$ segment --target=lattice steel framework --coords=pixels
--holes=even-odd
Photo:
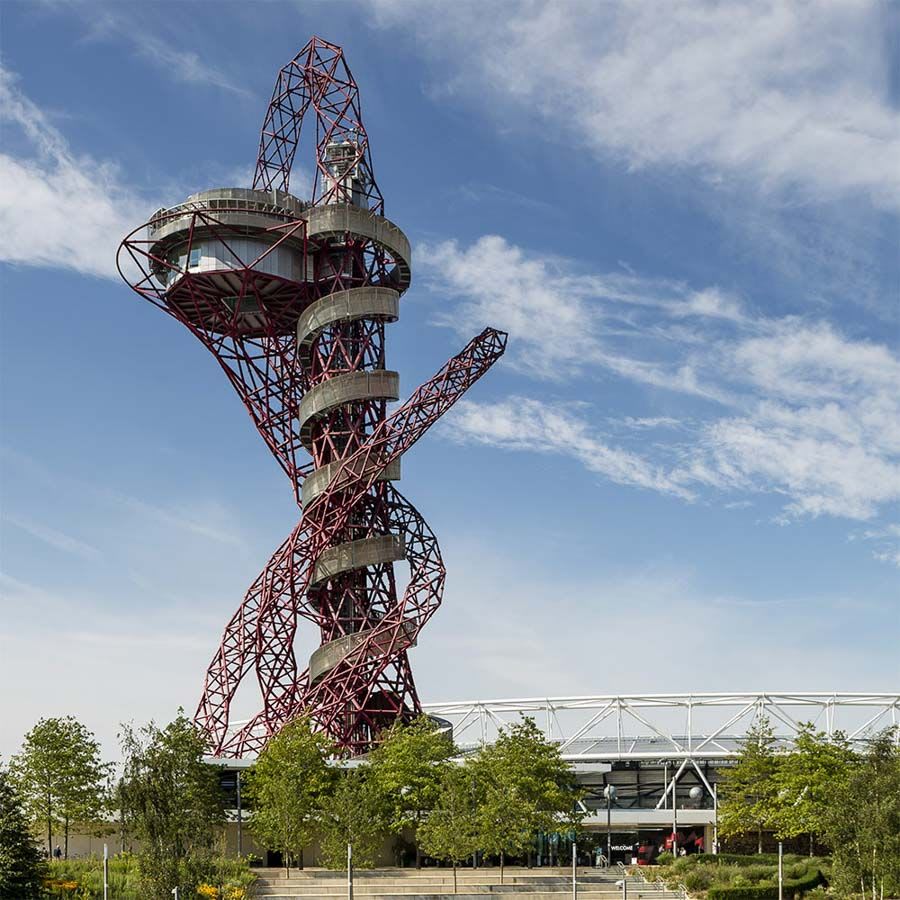
[[[740,749],[740,739],[749,724],[763,715],[772,722],[780,748],[789,749],[801,723],[810,722],[830,735],[840,730],[853,742],[862,741],[883,728],[895,728],[894,739],[900,741],[900,693],[854,693],[762,692],[758,693],[719,693],[612,695],[449,702],[424,704],[425,712],[448,720],[453,726],[455,739],[464,747],[492,741],[498,731],[523,716],[532,717],[549,739],[558,741],[563,757],[573,762],[599,762],[677,760],[685,764],[736,757]]]
[[[315,37],[280,73],[263,125],[254,187],[209,190],[162,211],[122,241],[118,268],[135,291],[187,327],[216,357],[292,486],[304,516],[255,580],[228,625],[209,667],[196,718],[216,755],[238,756],[257,751],[289,718],[305,713],[346,752],[364,751],[384,727],[421,711],[406,652],[441,601],[445,572],[437,541],[417,510],[396,490],[401,455],[504,353],[506,335],[488,327],[389,415],[386,404],[399,396],[399,375],[385,368],[385,325],[397,319],[400,297],[410,283],[410,251],[406,236],[383,215],[383,200],[376,183],[356,86],[339,47]],[[309,204],[286,192],[304,118],[314,113],[316,124],[316,175]],[[260,687],[263,708],[237,731],[229,727],[235,691],[252,668]],[[304,672],[296,664],[294,641],[300,616],[319,627],[321,643]],[[393,564],[406,560],[410,579],[399,598]]]

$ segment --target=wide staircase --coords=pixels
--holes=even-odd
[[[531,900],[560,900],[573,895],[572,872],[567,868],[531,868],[506,867],[501,884],[499,868],[457,869],[457,890],[455,894],[452,869],[446,868],[357,870],[353,875],[353,900],[446,900],[482,900],[487,896],[499,897],[526,896]],[[296,898],[346,898],[348,894],[347,873],[319,869],[291,870],[288,876],[283,869],[261,869],[253,891],[253,897],[274,900]],[[626,890],[622,886],[623,872],[617,869],[579,868],[577,872],[577,897],[586,900],[685,900],[682,892],[668,890],[659,885],[645,883],[639,878],[628,876]]]

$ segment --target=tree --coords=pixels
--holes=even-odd
[[[440,786],[436,807],[419,828],[419,839],[425,852],[436,859],[451,862],[453,869],[454,893],[457,893],[457,865],[479,850],[478,807],[478,792],[475,769],[469,764],[448,766]]]
[[[851,769],[849,776],[838,785],[825,817],[825,836],[833,851],[833,884],[839,894],[851,895],[861,888],[864,896],[869,888],[875,894],[893,897],[900,896],[900,754],[895,727],[882,732],[869,742],[867,750]]]
[[[17,792],[15,784],[8,772],[0,770],[0,900],[28,900],[42,896],[42,886],[44,866],[29,829],[21,798]]]
[[[813,855],[815,835],[823,835],[833,797],[842,791],[851,773],[855,756],[844,734],[839,731],[830,737],[824,732],[816,732],[812,724],[801,724],[795,739],[793,751],[782,759],[775,776],[776,790],[776,806],[773,819],[779,837],[786,838],[809,834],[809,856]]]
[[[324,798],[321,813],[321,845],[323,862],[328,868],[340,869],[346,866],[348,844],[352,845],[354,866],[365,868],[373,866],[386,828],[383,799],[374,786],[368,765],[345,771],[339,776],[333,792]]]
[[[297,718],[289,723],[268,742],[246,780],[246,793],[253,809],[250,825],[251,831],[259,842],[282,853],[285,867],[289,868],[291,860],[298,860],[301,868],[303,849],[312,840],[320,820],[322,805],[335,780],[335,773],[328,765],[328,757],[333,753],[333,746],[326,736],[313,731],[308,718]]]
[[[482,749],[473,761],[479,800],[477,815],[479,842],[483,851],[500,857],[501,883],[506,855],[530,852],[536,833],[577,827],[582,815],[577,812],[577,804],[582,795],[570,767],[561,758],[558,746],[545,738],[532,719],[526,718],[502,731],[494,743]]]
[[[197,727],[180,710],[176,719],[162,729],[151,723],[138,731],[124,725],[121,741],[124,760],[123,775],[117,795],[121,803],[120,813],[128,820],[130,832],[142,844],[138,856],[144,890],[148,896],[165,900],[176,885],[186,894],[191,894],[205,877],[212,851],[225,823],[223,797],[215,768],[204,762],[205,742]]]
[[[52,838],[54,826],[61,826],[64,833],[64,852],[67,859],[70,826],[75,823],[96,820],[103,810],[106,793],[106,780],[110,766],[101,762],[99,745],[92,733],[74,718],[70,717],[41,719],[25,737],[21,753],[11,759],[11,770],[24,800],[28,817],[34,825],[46,829],[48,853],[53,853]]]
[[[719,832],[724,837],[756,831],[757,837],[758,853],[762,854],[762,831],[774,824],[778,789],[776,778],[779,763],[774,751],[775,736],[768,718],[760,717],[748,730],[735,765],[724,770],[721,777],[719,795]]]
[[[408,724],[397,723],[386,733],[382,742],[371,754],[371,774],[374,785],[384,800],[388,827],[397,834],[408,828],[417,835],[419,827],[436,804],[444,774],[455,749],[452,741],[432,720],[423,716]],[[421,866],[421,851],[416,839],[416,866]]]

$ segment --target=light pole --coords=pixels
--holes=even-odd
[[[702,786],[696,785],[690,788],[689,795],[690,799],[696,803],[702,799],[704,792]]]
[[[672,781],[673,815],[672,853],[673,859],[678,857],[678,837],[677,814],[677,771],[675,776]]]
[[[717,790],[717,782],[712,784],[713,790],[714,824],[713,843],[713,853],[717,855],[719,851],[718,844],[718,813]]]
[[[779,840],[778,845],[778,900],[783,900],[783,844]]]
[[[242,809],[241,786],[241,770],[236,768],[236,792],[237,814],[237,850],[239,858],[243,856],[242,827]]]
[[[607,866],[611,866],[611,802],[617,797],[617,790],[614,785],[610,784],[605,786],[603,793],[606,799],[607,813]]]
[[[352,844],[348,843],[347,848],[347,894],[348,900],[353,900],[354,895],[353,884],[353,871],[352,848]]]

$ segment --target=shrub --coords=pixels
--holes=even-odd
[[[219,858],[187,861],[190,868],[188,874],[196,886],[194,892],[187,892],[182,896],[225,900],[246,900],[256,876],[249,868],[246,860]],[[51,862],[45,886],[52,897],[63,897],[81,900],[99,900],[102,896],[102,859],[92,857]],[[147,900],[148,894],[142,883],[137,860],[126,854],[109,859],[109,878],[110,896],[120,900]],[[166,888],[161,881],[159,892]]]
[[[686,874],[683,880],[685,886],[690,892],[705,891],[717,880],[717,873],[710,867],[701,867],[697,866],[691,871]]]
[[[777,884],[767,883],[739,885],[736,878],[729,887],[711,887],[707,894],[707,900],[778,900],[778,889]],[[824,877],[821,871],[816,867],[812,867],[803,878],[784,880],[784,894],[788,897],[801,895],[816,888],[823,883]]]

